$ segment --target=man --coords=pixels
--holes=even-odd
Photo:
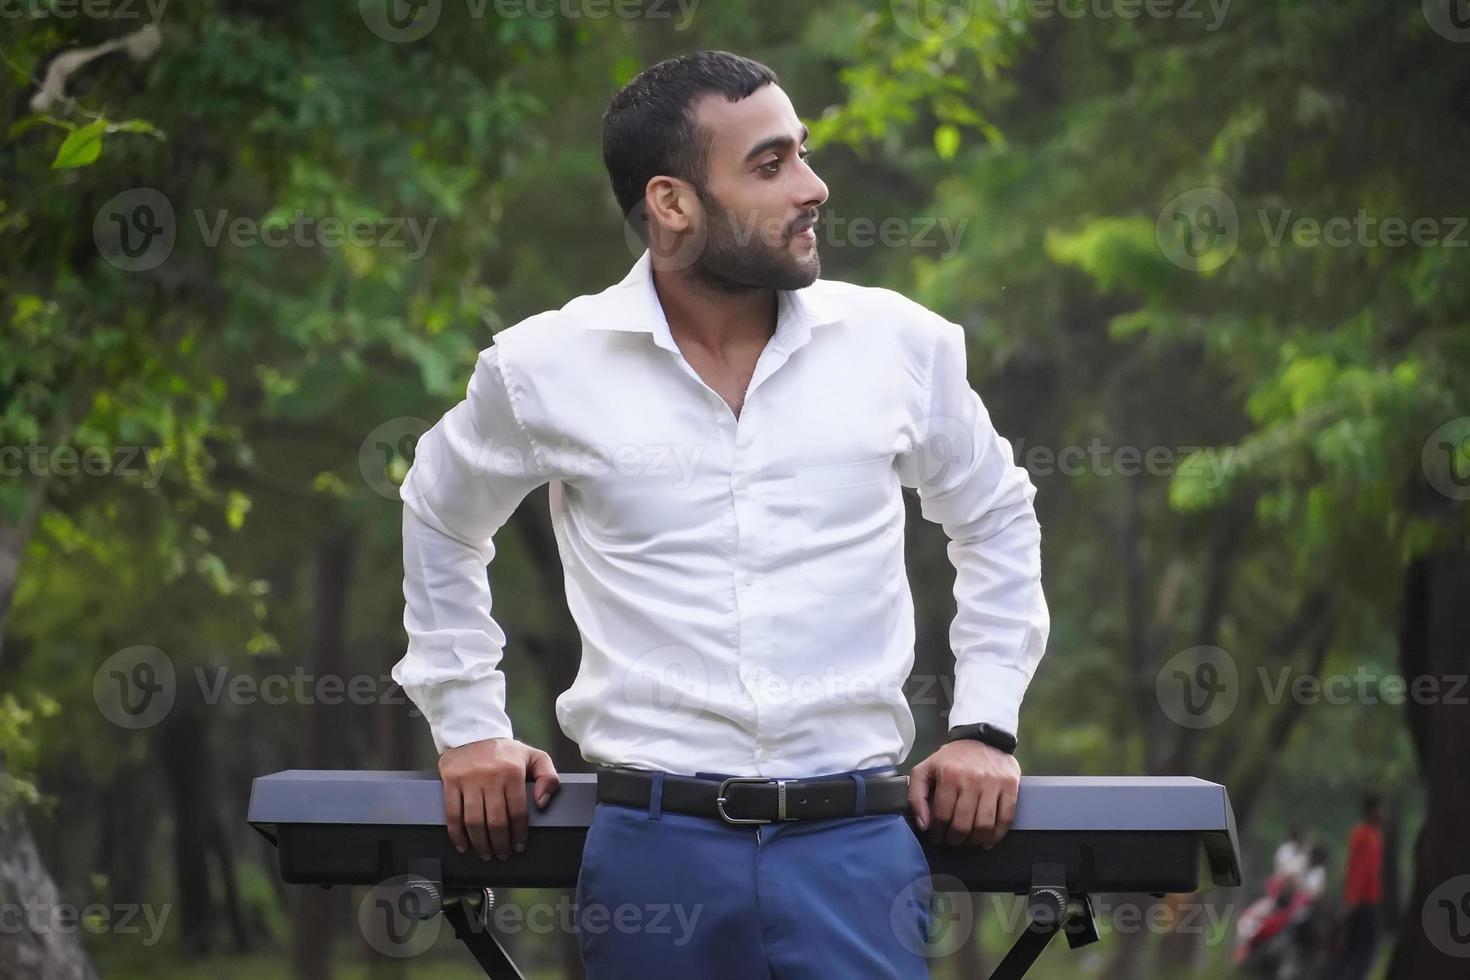
[[[1308,863],[1308,853],[1304,832],[1300,825],[1294,824],[1290,828],[1286,839],[1275,852],[1273,873],[1284,881],[1298,882],[1307,871]]]
[[[529,491],[546,481],[570,608],[582,638],[580,673],[556,702],[557,722],[598,770],[598,797],[577,889],[582,954],[590,977],[927,976],[928,866],[905,812],[934,840],[993,847],[1013,822],[1020,771],[1013,754],[1019,707],[1049,635],[1032,486],[966,380],[964,330],[892,291],[821,280],[814,228],[828,190],[806,161],[805,130],[769,68],[726,52],[697,52],[651,66],[615,96],[604,118],[603,155],[619,205],[646,248],[623,282],[502,330],[480,357],[465,398],[423,437],[402,491],[408,651],[393,673],[429,720],[440,756],[449,834],[458,849],[501,858],[527,847],[527,777],[540,807],[559,784],[548,754],[513,739],[499,665],[506,636],[490,616],[491,538]],[[946,528],[959,608],[949,633],[957,660],[950,739],[906,778],[896,772],[914,743],[914,722],[901,688],[913,664],[913,607],[904,568],[902,485],[917,489],[923,515]]]
[[[1347,980],[1361,980],[1368,976],[1374,964],[1378,939],[1379,907],[1382,900],[1382,874],[1383,846],[1381,824],[1381,801],[1377,794],[1368,794],[1363,800],[1361,821],[1350,831],[1346,871],[1345,902],[1346,907],[1345,936],[1340,969],[1334,975]]]

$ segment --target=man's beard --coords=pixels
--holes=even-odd
[[[773,245],[766,241],[760,228],[749,227],[702,190],[696,190],[707,218],[705,242],[688,270],[689,275],[711,289],[726,292],[741,292],[751,289],[795,290],[810,286],[820,275],[820,259],[815,246],[805,258],[797,258],[788,247],[791,239],[784,228],[782,244]]]

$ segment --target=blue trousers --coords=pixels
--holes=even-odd
[[[661,777],[656,775],[649,810],[599,803],[588,831],[576,889],[577,923],[582,957],[588,980],[698,977],[702,980],[793,980],[840,978],[923,980],[930,975],[924,953],[930,927],[931,886],[927,858],[903,814],[880,814],[756,825],[729,825],[722,820],[661,810]],[[861,783],[861,777],[891,768],[847,773]],[[719,774],[697,773],[700,778],[720,778]]]

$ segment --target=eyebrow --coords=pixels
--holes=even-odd
[[[793,145],[792,139],[785,135],[767,137],[758,143],[745,155],[743,162],[749,162],[766,152],[775,149],[786,149]],[[805,143],[809,136],[808,126],[802,125],[800,142]]]

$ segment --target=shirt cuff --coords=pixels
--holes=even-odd
[[[505,697],[505,683],[503,673],[468,681],[449,681],[422,691],[409,691],[410,696],[429,724],[437,752],[441,754],[449,749],[487,739],[513,737],[510,719],[501,706]]]
[[[987,723],[1019,737],[1019,710],[1030,679],[1024,672],[1008,665],[979,662],[962,665],[957,671],[954,701],[947,723],[949,728],[980,723]]]

